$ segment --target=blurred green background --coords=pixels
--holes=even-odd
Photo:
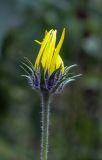
[[[66,34],[63,46],[61,51],[61,55],[66,65],[77,64],[80,66],[75,70],[75,73],[82,73],[83,76],[68,86],[66,88],[61,95],[56,95],[53,99],[51,106],[51,116],[49,144],[49,160],[102,160],[102,73],[101,75],[102,69],[102,0],[0,0],[0,160],[40,160],[40,137],[41,131],[40,127],[41,123],[41,111],[39,95],[28,86],[27,81],[19,76],[23,73],[19,65],[24,56],[26,56],[34,63],[36,57],[39,49],[38,45],[34,43],[34,39],[42,40],[45,30],[53,28],[58,30],[58,37],[60,36],[63,28],[66,27]]]

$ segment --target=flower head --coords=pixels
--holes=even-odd
[[[40,45],[40,49],[34,65],[26,58],[25,59],[26,63],[24,62],[22,62],[22,67],[25,71],[28,74],[22,76],[26,77],[28,80],[33,89],[44,91],[51,93],[59,93],[62,91],[66,84],[67,84],[72,81],[74,81],[77,76],[81,76],[79,75],[74,75],[71,73],[70,75],[69,71],[70,69],[76,66],[77,65],[72,65],[68,67],[64,67],[64,63],[62,59],[59,54],[64,40],[65,34],[65,30],[64,28],[60,39],[57,45],[56,44],[56,37],[57,31],[52,29],[48,33],[46,30],[44,38],[41,43],[37,40],[34,40]]]

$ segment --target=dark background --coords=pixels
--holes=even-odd
[[[83,76],[65,88],[65,89],[61,95],[56,95],[53,99],[51,106],[51,118],[49,143],[49,160],[102,160],[102,92],[102,48],[102,0],[0,0],[0,160],[40,160],[40,137],[41,131],[40,127],[41,123],[41,115],[40,98],[38,94],[29,87],[26,80],[21,77],[22,71],[19,66],[22,59],[26,56],[34,63],[38,52],[39,46],[34,41],[34,39],[42,40],[46,29],[58,29],[58,37],[60,36],[63,28],[66,27],[66,34],[63,46],[61,51],[61,55],[66,65],[76,64],[80,65],[77,69],[73,70],[76,73],[82,73]]]

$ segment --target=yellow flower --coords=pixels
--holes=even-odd
[[[35,40],[37,43],[41,45],[38,55],[36,59],[34,67],[36,71],[37,68],[41,68],[42,67],[46,73],[47,70],[49,75],[49,76],[57,69],[61,67],[61,72],[64,73],[64,64],[62,59],[59,54],[60,50],[62,46],[65,35],[65,30],[64,28],[60,39],[56,47],[56,37],[57,31],[52,29],[52,31],[51,29],[48,33],[46,30],[45,35],[45,36],[42,42],[40,42],[37,40]]]
[[[65,34],[65,30],[64,28],[60,39],[56,47],[56,37],[57,31],[52,29],[48,33],[46,30],[45,35],[45,36],[42,42],[40,42],[37,40],[35,40],[37,43],[41,45],[39,52],[34,65],[32,64],[28,58],[24,57],[25,62],[22,62],[22,67],[26,74],[25,75],[21,75],[27,78],[29,83],[33,89],[38,90],[45,93],[54,94],[61,93],[66,85],[76,79],[76,77],[80,76],[80,74],[78,75],[74,75],[74,74],[69,72],[73,67],[77,66],[76,64],[69,66],[64,67],[64,64],[62,59],[59,54],[64,40]]]

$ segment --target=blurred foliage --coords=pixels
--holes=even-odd
[[[31,89],[27,84],[26,80],[21,77],[22,71],[20,68],[20,62],[25,55],[34,63],[34,60],[38,52],[38,47],[34,40],[35,39],[41,40],[43,37],[45,29],[58,28],[58,37],[64,26],[66,29],[66,35],[63,47],[61,53],[66,65],[77,63],[79,66],[76,72],[84,74],[81,78],[67,87],[61,95],[58,95],[53,98],[53,102],[51,106],[51,117],[49,145],[49,160],[55,159],[56,160],[101,160],[102,158],[102,103],[101,99],[102,97],[102,73],[101,75],[102,67],[102,1],[100,0],[58,0],[40,0],[36,1],[32,0],[0,0],[0,160],[38,160],[40,155],[40,136],[41,112],[39,95],[33,91]]]

